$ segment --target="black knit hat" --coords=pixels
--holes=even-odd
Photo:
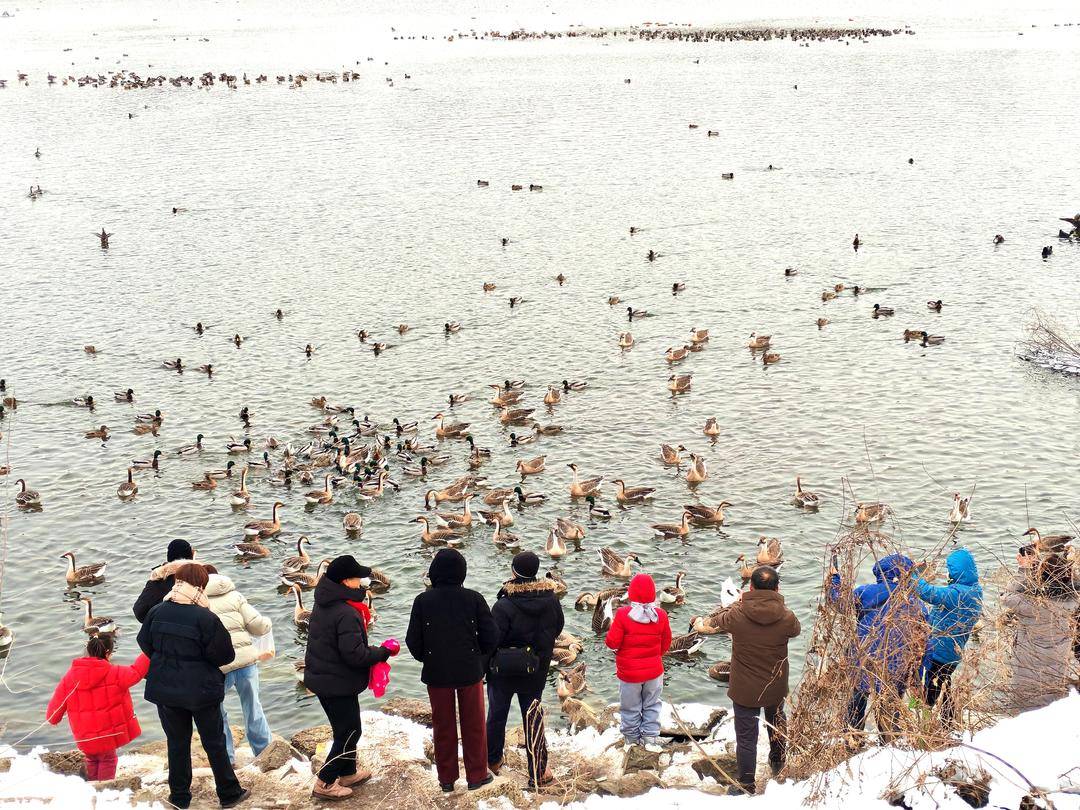
[[[428,574],[433,586],[446,585],[462,585],[467,575],[467,564],[465,559],[457,549],[443,548],[438,551],[430,564]]]
[[[358,563],[352,555],[345,555],[338,557],[331,561],[326,570],[325,575],[329,580],[340,584],[344,579],[353,578],[367,578],[371,576],[371,569]]]
[[[536,554],[530,551],[523,551],[514,556],[512,563],[512,569],[516,576],[526,579],[534,579],[539,571],[540,561]]]
[[[190,560],[194,558],[194,553],[190,544],[186,541],[182,539],[175,539],[169,543],[167,550],[167,561],[170,562],[180,559]]]

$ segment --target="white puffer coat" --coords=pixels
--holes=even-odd
[[[257,661],[258,653],[252,644],[252,636],[260,637],[271,631],[272,625],[270,619],[259,614],[236,589],[230,578],[219,574],[211,574],[205,590],[211,611],[218,616],[230,634],[232,643],[236,656],[233,662],[220,668],[225,673],[248,666]]]

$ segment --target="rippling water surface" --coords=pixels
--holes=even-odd
[[[1009,553],[1028,524],[1062,529],[1077,492],[1078,381],[1028,368],[1012,352],[1031,306],[1076,325],[1078,246],[1056,242],[1057,218],[1079,210],[1080,30],[1069,11],[998,11],[979,20],[883,17],[864,23],[915,27],[918,35],[857,42],[700,44],[593,40],[494,42],[393,41],[389,26],[441,36],[456,27],[564,26],[581,19],[569,10],[471,8],[357,13],[331,4],[295,20],[282,5],[259,11],[196,5],[189,14],[119,3],[94,13],[65,4],[0,20],[2,184],[0,374],[21,403],[0,426],[13,472],[0,487],[9,521],[2,618],[17,634],[0,691],[5,741],[63,742],[67,729],[37,728],[53,686],[84,640],[76,594],[64,589],[62,552],[109,563],[106,582],[84,592],[122,625],[118,660],[136,654],[130,605],[171,537],[186,537],[275,622],[279,658],[262,669],[264,704],[276,732],[321,722],[319,707],[296,688],[292,664],[304,651],[274,574],[300,534],[311,536],[313,557],[352,553],[394,577],[375,634],[401,637],[428,558],[414,523],[426,486],[440,487],[465,471],[465,445],[444,442],[450,461],[421,484],[401,476],[402,491],[360,506],[346,489],[331,505],[306,510],[299,486],[289,493],[272,559],[242,565],[229,551],[247,520],[267,516],[277,492],[253,476],[251,509],[231,510],[225,485],[215,494],[192,491],[189,482],[226,461],[225,441],[244,432],[236,414],[246,404],[254,414],[250,436],[303,441],[319,394],[383,421],[419,419],[427,437],[451,390],[475,396],[452,411],[495,456],[483,471],[494,486],[515,483],[514,461],[545,453],[548,471],[526,482],[549,501],[520,513],[512,530],[538,551],[555,516],[569,515],[587,525],[582,551],[563,560],[568,628],[585,637],[591,684],[598,699],[617,695],[612,658],[572,606],[573,594],[600,586],[597,547],[638,552],[661,586],[685,569],[689,603],[672,611],[676,629],[717,602],[720,584],[762,533],[784,539],[783,593],[808,627],[821,574],[820,560],[841,519],[843,477],[860,498],[891,503],[907,544],[928,549],[942,537],[953,492],[975,489],[974,522],[960,533],[986,567]],[[103,73],[121,66],[146,74],[359,70],[351,84],[125,91],[45,85],[45,73]],[[592,474],[658,488],[656,500],[598,524],[568,498],[569,462]],[[515,452],[487,400],[486,384],[512,377],[530,382],[523,402],[567,431]],[[682,699],[725,700],[705,671],[730,648],[714,636],[699,659],[669,666],[668,694]],[[648,524],[675,521],[684,502],[733,502],[723,530],[696,530],[686,542],[653,540]],[[493,598],[511,560],[478,528],[465,545],[471,585]],[[114,495],[129,461],[186,444],[205,433],[205,452],[138,475],[139,497],[125,504]],[[708,348],[679,367],[694,374],[692,393],[670,397],[663,351],[686,341],[692,326],[712,330]],[[705,454],[712,474],[695,492],[656,459],[662,440]],[[805,515],[789,505],[796,473],[823,497],[821,512]],[[629,326],[638,343],[627,353],[615,344],[627,318],[609,294],[655,315]],[[394,664],[393,693],[421,696],[417,665],[403,658]],[[767,368],[744,347],[751,331],[770,334],[782,362]],[[545,414],[544,385],[567,378],[590,383]],[[159,408],[167,415],[160,437],[132,435],[133,414]],[[43,512],[14,511],[15,477],[43,493]],[[614,24],[657,18],[600,5],[586,21]],[[904,344],[905,327],[947,336],[940,348]],[[343,537],[341,514],[357,508],[365,517],[362,539]],[[839,282],[874,290],[822,304],[820,292]],[[162,359],[217,368],[213,377],[162,370]],[[395,346],[378,358],[354,336],[360,327]],[[102,403],[94,414],[59,403],[89,392]],[[102,422],[115,431],[105,445],[82,435]],[[871,320],[874,302],[896,308],[895,319]],[[697,8],[676,18],[706,24],[715,13]],[[113,404],[112,391],[132,387],[135,405]],[[723,433],[710,443],[700,429],[713,415]],[[106,252],[91,234],[102,227],[115,234]],[[160,732],[140,698],[148,738]],[[542,192],[511,192],[511,182],[544,187]],[[31,72],[29,87],[14,82],[16,67]],[[200,339],[189,327],[198,320],[213,327]],[[460,334],[443,335],[446,320],[462,322]],[[39,200],[25,198],[30,183],[47,190]]]

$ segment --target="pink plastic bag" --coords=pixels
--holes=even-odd
[[[376,698],[383,698],[389,683],[391,666],[386,662],[379,662],[371,667],[368,686]],[[392,656],[397,655],[400,650],[400,645],[397,640],[392,638],[384,641],[382,646],[390,650]]]

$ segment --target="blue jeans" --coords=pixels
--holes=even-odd
[[[663,675],[643,683],[632,683],[620,682],[620,724],[623,737],[630,741],[636,741],[645,738],[658,737],[660,732],[659,718],[661,707],[661,696],[663,684]]]
[[[225,675],[225,691],[227,696],[230,689],[235,687],[239,696],[245,721],[245,734],[253,752],[256,756],[269,745],[271,738],[271,731],[263,711],[259,698],[259,687],[258,664],[254,663],[250,665],[230,672]],[[234,745],[224,701],[219,708],[225,728],[226,747],[230,761],[235,761]]]

